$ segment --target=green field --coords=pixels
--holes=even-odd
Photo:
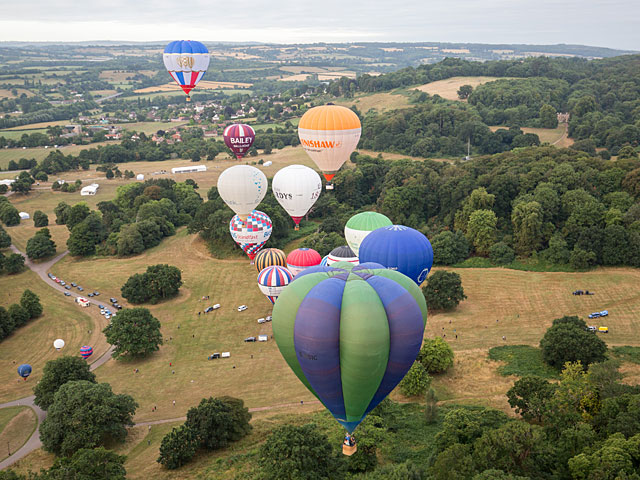
[[[0,137],[4,137],[7,139],[18,140],[25,134],[29,135],[35,133],[41,133],[46,134],[47,128],[34,128],[36,129],[12,130],[0,130]]]
[[[20,448],[28,439],[36,428],[36,416],[33,410],[27,407],[9,407],[0,410],[0,461],[8,457],[9,451],[14,452]]]
[[[17,161],[22,158],[32,159],[33,158],[39,161],[43,160],[54,148],[36,147],[38,148],[32,148],[0,149],[0,169],[6,169],[11,160]],[[72,145],[60,147],[58,149],[66,155],[77,155],[82,149],[94,148],[100,145],[112,144],[115,142],[99,142],[88,145]]]

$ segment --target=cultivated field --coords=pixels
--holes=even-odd
[[[35,94],[29,90],[22,88],[15,88],[17,95],[14,95],[12,91],[10,90],[4,89],[0,89],[0,98],[15,98],[19,97],[23,94],[24,94],[29,97],[30,96],[34,96]],[[3,82],[4,84],[4,79]]]
[[[364,114],[371,110],[376,110],[379,112],[403,108],[407,108],[410,106],[408,97],[400,93],[389,92],[391,93],[384,92],[386,93],[380,93],[359,95],[352,99],[342,98],[333,102],[336,104],[348,107],[356,106],[360,112]]]
[[[197,89],[202,90],[213,90],[229,88],[230,89],[236,89],[249,88],[253,85],[251,83],[235,82],[225,82],[209,81],[203,80],[197,84]],[[165,92],[169,92],[178,90],[182,91],[180,87],[175,83],[168,83],[161,85],[148,87],[135,90],[134,93],[144,93]]]
[[[540,139],[540,143],[548,143],[556,146],[560,148],[568,148],[575,142],[570,138],[567,135],[566,125],[560,123],[557,128],[553,129],[522,127],[521,130],[525,133],[535,133]],[[505,126],[490,126],[489,128],[494,132],[499,129],[509,129]]]
[[[463,85],[470,85],[474,88],[482,84],[501,79],[508,79],[508,77],[499,78],[495,77],[490,77],[479,76],[475,77],[454,77],[433,82],[417,87],[417,90],[423,91],[431,95],[438,95],[449,100],[458,100],[457,90]]]

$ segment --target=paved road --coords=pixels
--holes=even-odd
[[[106,100],[122,95],[122,93],[118,93],[114,94],[94,100],[96,103],[100,103]]]

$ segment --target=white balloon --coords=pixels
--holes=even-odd
[[[53,343],[54,347],[57,350],[59,350],[64,347],[65,343],[64,340],[60,339],[56,339]]]
[[[268,186],[267,179],[263,172],[256,168],[248,165],[235,165],[223,171],[218,180],[217,184],[218,192],[225,203],[243,220],[255,209],[265,196]]]
[[[272,189],[275,197],[280,204],[293,219],[297,227],[304,214],[305,216],[319,197],[322,189],[322,183],[319,175],[311,168],[301,165],[290,165],[278,171],[275,175],[272,182]]]

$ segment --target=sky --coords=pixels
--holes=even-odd
[[[195,39],[206,42],[225,41],[251,41],[275,43],[355,42],[370,41],[401,42],[501,43],[552,44],[560,43],[589,45],[640,51],[640,0],[634,0],[410,0],[401,1],[361,0],[249,0],[242,2],[223,2],[219,0],[188,0],[184,2],[161,0],[112,0],[108,1],[74,0],[0,0],[0,41],[79,41],[102,40],[129,41],[165,41],[181,39]]]

